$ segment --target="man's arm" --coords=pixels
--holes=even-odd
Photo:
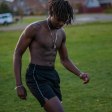
[[[13,61],[14,67],[14,71],[16,82],[16,87],[18,95],[21,99],[26,99],[26,91],[22,84],[21,75],[22,61],[22,56],[25,51],[29,45],[32,40],[33,37],[35,33],[33,32],[35,32],[33,26],[29,25],[31,26],[29,26],[25,29],[21,35],[16,47],[14,53]]]
[[[64,67],[73,73],[78,76],[83,80],[84,80],[84,83],[88,83],[89,82],[89,78],[87,73],[84,73],[79,70],[75,65],[76,64],[72,63],[73,62],[69,59],[66,46],[65,44],[66,42],[66,37],[64,32],[63,35],[63,40],[60,48],[59,51],[60,58],[61,62],[64,66]]]

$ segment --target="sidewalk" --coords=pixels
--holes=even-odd
[[[75,19],[75,23],[84,23],[97,22],[107,22],[105,21],[109,22],[107,21],[112,21],[112,14],[84,14],[80,15],[76,15]]]

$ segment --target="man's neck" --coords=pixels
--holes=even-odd
[[[51,21],[51,20],[50,16],[47,20],[48,22],[48,24],[51,30],[55,30],[56,29],[53,25]]]

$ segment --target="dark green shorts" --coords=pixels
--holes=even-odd
[[[45,101],[45,99],[49,99],[48,100],[55,96],[57,96],[58,97],[60,101],[62,101],[62,97],[60,89],[60,79],[58,75],[58,74],[54,68],[55,67],[43,66],[33,64],[29,64],[29,66],[27,70],[26,77],[26,83],[31,92],[36,98],[40,103],[42,107],[43,105],[44,107]]]

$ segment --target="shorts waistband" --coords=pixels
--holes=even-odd
[[[54,66],[46,66],[34,64],[30,63],[29,66],[30,67],[35,67],[39,69],[46,70],[54,70]]]

